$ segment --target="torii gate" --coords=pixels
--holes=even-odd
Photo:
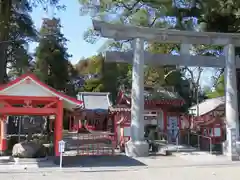
[[[236,67],[240,67],[239,57],[236,62],[235,53],[235,46],[240,45],[240,35],[231,33],[198,32],[173,30],[165,29],[140,27],[119,25],[120,24],[112,24],[101,21],[93,20],[93,25],[95,30],[100,32],[103,37],[119,40],[134,39],[135,41],[133,52],[106,52],[106,61],[110,61],[131,62],[133,65],[132,77],[131,120],[131,141],[128,142],[126,146],[126,154],[129,156],[148,156],[148,145],[144,141],[143,113],[144,107],[144,96],[143,92],[144,82],[143,80],[144,76],[144,58],[147,64],[169,65],[199,66],[210,67],[225,67],[226,93],[226,111],[227,133],[227,156],[229,156],[231,160],[239,160],[239,156],[237,153],[236,145],[237,137],[239,136],[238,119],[238,103],[237,92],[236,71]],[[153,54],[144,51],[144,40],[156,42],[181,44],[181,51],[180,56]],[[189,48],[191,44],[221,45],[225,47],[225,57],[223,56],[218,58],[214,57],[200,56],[190,56]]]

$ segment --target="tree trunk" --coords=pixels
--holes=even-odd
[[[6,72],[7,56],[7,52],[9,36],[9,32],[10,20],[12,8],[12,0],[0,0],[0,84],[4,83]]]

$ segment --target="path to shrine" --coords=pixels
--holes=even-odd
[[[154,157],[140,158],[137,159],[148,166],[124,167],[80,167],[64,168],[61,170],[57,167],[40,168],[33,165],[28,165],[26,168],[26,165],[18,165],[18,168],[13,169],[9,169],[5,166],[0,165],[0,175],[1,179],[8,180],[18,179],[37,180],[50,180],[54,179],[63,180],[70,179],[97,180],[150,180],[148,179],[155,180],[163,179],[176,180],[203,180],[207,179],[216,180],[235,180],[239,179],[240,175],[239,166],[240,168],[240,162],[232,162],[228,161],[224,158],[220,157],[216,158],[211,156],[203,158],[202,156],[196,157],[187,158],[187,156],[183,158],[179,156],[175,157],[158,157]]]

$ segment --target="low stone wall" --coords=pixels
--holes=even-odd
[[[237,149],[237,153],[239,154],[240,157],[240,141],[237,141],[236,145]],[[226,142],[223,142],[222,147],[223,145],[223,154],[226,155]]]
[[[237,143],[237,151],[240,157],[240,141],[237,141],[236,145]]]

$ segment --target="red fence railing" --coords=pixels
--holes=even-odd
[[[70,140],[73,142],[67,142],[69,146],[76,147],[73,149],[76,149],[78,155],[114,155],[115,151],[116,143],[116,139],[114,135],[103,132],[95,132],[93,133],[86,133],[75,134],[74,139],[75,140]]]

